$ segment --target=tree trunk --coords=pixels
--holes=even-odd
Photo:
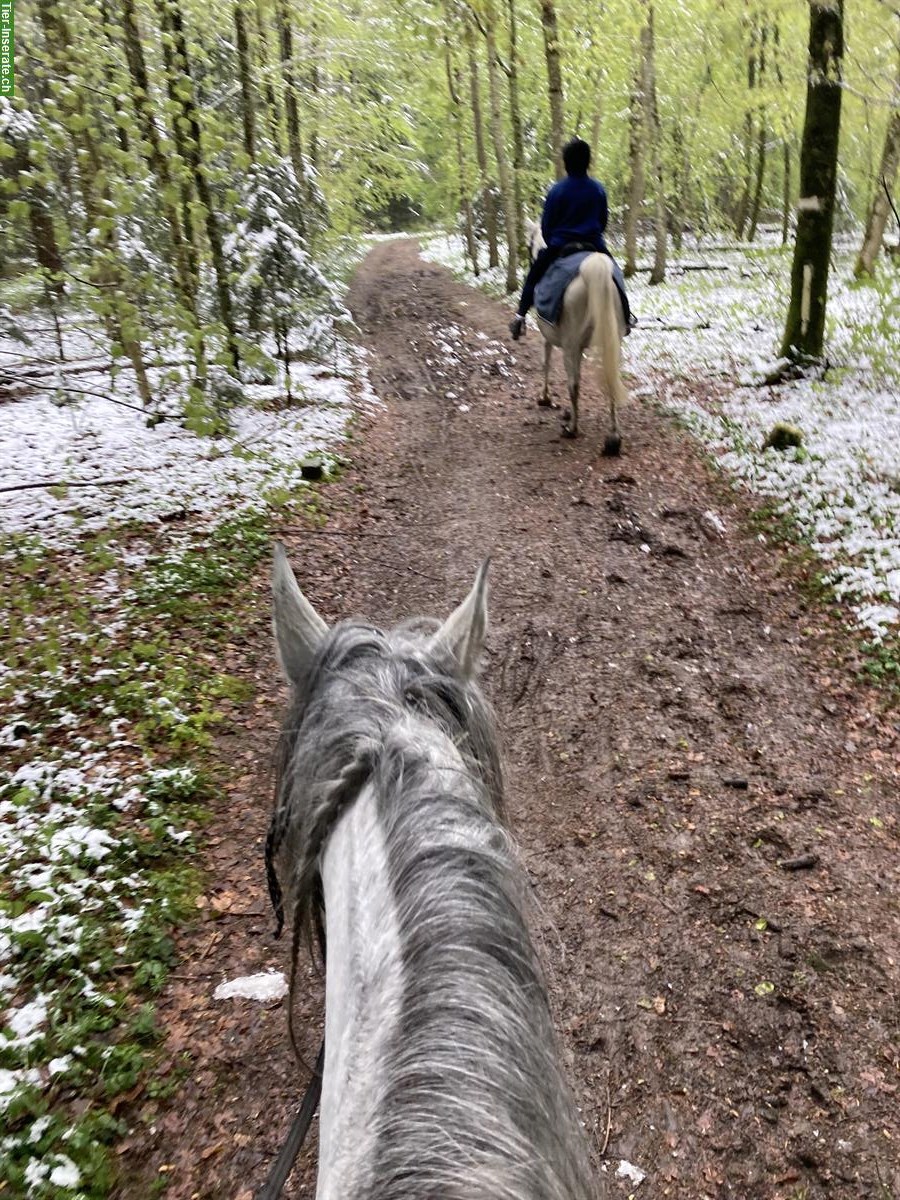
[[[791,296],[781,354],[797,362],[820,360],[823,352],[828,280],[834,215],[842,92],[843,27],[843,0],[810,0],[810,23],[807,98],[800,163],[800,193],[793,263]]]
[[[193,327],[195,347],[195,362],[198,380],[202,383],[206,376],[205,353],[196,301],[196,281],[182,230],[176,203],[172,197],[173,178],[166,150],[163,145],[153,106],[147,68],[135,9],[134,0],[121,0],[120,7],[126,61],[131,79],[133,100],[148,164],[157,180],[162,209],[168,226],[175,266],[176,286],[180,301]]]
[[[231,370],[237,375],[240,362],[227,268],[220,226],[203,159],[202,135],[194,95],[193,75],[178,0],[162,0],[160,12],[163,31],[173,38],[175,61],[180,74],[179,96],[181,119],[185,121],[188,134],[185,143],[187,160],[202,209],[206,233],[213,264],[219,313],[225,330]]]
[[[66,127],[72,138],[75,149],[80,187],[92,253],[89,266],[90,283],[97,291],[101,302],[98,306],[110,343],[119,345],[131,364],[141,402],[146,407],[152,407],[153,396],[149,385],[140,338],[137,309],[128,296],[127,281],[121,269],[121,255],[115,221],[108,218],[115,211],[111,196],[104,182],[105,174],[91,123],[84,122],[88,107],[84,93],[78,86],[71,55],[73,40],[62,11],[50,0],[38,0],[38,13],[56,78],[69,81],[60,98]],[[102,211],[98,200],[98,191],[103,201]]]
[[[644,196],[645,182],[646,106],[646,58],[643,47],[643,36],[642,32],[642,46],[635,72],[634,81],[630,102],[628,180],[625,219],[625,260],[623,272],[626,277],[632,276],[637,270],[637,229]]]
[[[233,6],[233,13],[238,61],[238,70],[241,93],[241,109],[244,149],[252,163],[256,158],[255,105],[251,77],[250,52],[242,0],[236,0]]]
[[[754,141],[753,96],[756,85],[756,41],[757,37],[756,18],[755,13],[750,19],[749,41],[747,63],[747,78],[748,98],[744,121],[744,180],[742,190],[735,217],[735,234],[738,239],[743,238],[749,212],[752,181],[752,170]]]
[[[182,102],[179,92],[181,69],[176,50],[175,38],[169,28],[164,9],[160,8],[161,40],[165,73],[166,93],[172,113],[180,114],[171,118],[171,132],[177,158],[180,200],[181,224],[190,270],[193,280],[192,290],[196,292],[199,285],[199,264],[197,232],[195,228],[193,211],[194,191],[188,167],[190,156],[187,135],[179,117],[182,111]]]
[[[261,76],[264,80],[264,91],[269,128],[273,146],[279,156],[283,153],[282,148],[279,105],[273,81],[271,65],[269,55],[265,16],[263,9],[263,0],[256,0],[255,7],[258,48],[257,59],[259,63]]]
[[[28,207],[28,219],[32,246],[37,263],[43,272],[47,298],[52,301],[62,301],[66,295],[62,276],[64,267],[53,224],[48,196],[45,187],[34,180],[20,193]],[[24,140],[15,142],[15,156],[12,161],[13,176],[17,177],[32,169],[28,142]]]
[[[525,239],[524,230],[524,220],[523,176],[525,161],[524,136],[519,95],[517,18],[515,4],[515,0],[508,0],[509,36],[509,58],[508,75],[510,122],[512,137],[513,161],[513,181],[515,201],[515,217],[517,246],[520,251],[524,250]]]
[[[674,251],[678,254],[682,252],[685,220],[685,214],[689,211],[690,169],[687,145],[682,126],[676,122],[672,132],[675,162],[674,183],[674,198],[670,213],[669,221]]]
[[[313,103],[313,118],[310,124],[308,144],[308,151],[309,161],[315,171],[319,172],[321,157],[321,153],[318,132],[319,113],[318,102],[321,84],[321,80],[318,60],[319,54],[318,28],[316,18],[313,16],[309,33],[309,54],[310,68],[308,78],[308,93]]]
[[[650,286],[664,282],[666,273],[667,243],[667,215],[662,153],[662,132],[657,99],[655,64],[654,6],[651,0],[648,6],[647,21],[642,37],[645,65],[645,83],[644,94],[646,106],[645,124],[648,131],[655,192],[655,240],[654,263],[649,280]]]
[[[64,300],[65,290],[62,275],[64,266],[58,245],[46,193],[42,187],[32,187],[28,201],[28,215],[33,247],[37,261],[44,273],[48,294],[58,301]]]
[[[783,182],[782,205],[782,245],[786,245],[789,239],[790,223],[791,183],[791,156],[789,139],[785,138],[783,142]]]
[[[498,267],[499,261],[496,208],[493,189],[488,170],[488,161],[485,144],[479,74],[474,35],[471,24],[467,22],[466,33],[470,83],[470,97],[476,158],[481,186],[481,194],[484,211],[485,229],[488,242],[488,259],[490,268]]]
[[[752,200],[750,206],[748,241],[753,243],[757,232],[765,173],[767,144],[766,113],[765,105],[760,105],[757,141],[757,161]],[[766,66],[765,56],[767,37],[767,26],[763,23],[759,35],[759,48],[757,86],[763,88]]]
[[[114,18],[110,11],[109,3],[105,0],[101,0],[100,11],[102,26],[108,44],[112,52],[112,58],[107,56],[104,61],[104,73],[107,90],[111,96],[116,96],[118,91],[111,67],[111,62],[117,58],[122,48],[114,36]],[[116,138],[123,153],[128,155],[130,148],[130,141],[127,128],[118,122],[115,125]]]
[[[562,178],[564,171],[562,152],[564,137],[564,97],[558,23],[554,0],[541,0],[541,19],[543,34],[548,84],[551,136],[551,157],[555,167],[557,179]]]
[[[515,198],[511,172],[506,150],[506,142],[503,128],[500,71],[496,41],[496,11],[494,0],[490,0],[485,6],[485,32],[487,49],[491,136],[494,148],[499,179],[507,242],[506,291],[513,292],[518,286],[518,252],[515,213]]]
[[[302,189],[306,189],[305,167],[302,148],[298,103],[294,72],[293,36],[288,9],[285,0],[276,0],[276,19],[278,30],[280,53],[284,90],[284,100],[288,138],[289,154],[298,183]]]
[[[452,108],[457,164],[459,203],[464,219],[464,231],[467,253],[475,275],[479,275],[479,268],[471,202],[471,194],[462,137],[462,105],[459,81],[459,71],[453,64],[448,30],[450,25],[450,15],[445,6],[445,23],[444,41],[445,67],[449,96]]]
[[[790,221],[791,183],[791,167],[790,134],[785,130],[782,139],[782,246],[788,243]],[[773,53],[775,74],[779,90],[784,90],[784,77],[782,67],[782,57],[780,31],[780,26],[776,20],[773,29]]]
[[[867,222],[864,237],[855,266],[854,274],[857,278],[874,275],[877,256],[881,248],[890,212],[890,207],[888,194],[894,185],[900,163],[900,60],[898,60],[898,73],[894,91],[893,104],[889,117],[873,201]]]

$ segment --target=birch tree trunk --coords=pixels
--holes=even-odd
[[[898,56],[898,72],[893,95],[893,107],[890,113],[875,191],[854,273],[857,278],[874,275],[877,256],[881,248],[890,212],[888,194],[894,185],[900,163],[900,56]]]
[[[562,156],[562,149],[565,136],[564,131],[564,96],[561,57],[557,16],[554,0],[541,0],[541,21],[543,33],[548,84],[551,136],[551,157],[554,164],[557,179],[562,178],[564,171]]]
[[[843,37],[843,0],[810,0],[810,23],[806,109],[800,160],[800,194],[791,281],[791,296],[781,354],[796,362],[820,361],[823,352],[828,279],[834,216],[842,91]]]
[[[496,206],[493,187],[488,168],[488,160],[485,144],[479,73],[474,34],[471,23],[467,22],[466,29],[466,39],[469,67],[470,89],[470,99],[473,122],[473,132],[480,183],[480,190],[484,212],[485,228],[488,244],[488,260],[490,269],[499,265]]]

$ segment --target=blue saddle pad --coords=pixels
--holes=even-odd
[[[540,317],[551,324],[556,324],[561,313],[565,291],[578,272],[581,264],[590,252],[577,252],[558,259],[551,263],[546,273],[539,282],[535,291],[535,306]],[[613,259],[613,278],[623,303],[624,312],[625,283],[623,274],[617,262]]]
[[[591,252],[576,252],[559,258],[552,262],[538,284],[535,291],[535,306],[538,313],[542,318],[552,324],[557,323],[562,309],[564,294],[569,285],[578,273],[581,264]]]

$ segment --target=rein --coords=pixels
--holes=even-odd
[[[325,1040],[323,1036],[309,1082],[300,1105],[293,1119],[287,1135],[263,1185],[256,1193],[254,1200],[278,1200],[306,1138],[321,1097],[325,1057]],[[317,913],[316,930],[323,961],[325,961],[325,931],[322,919]],[[280,934],[283,915],[276,933],[276,938]]]
[[[310,1081],[298,1110],[294,1117],[286,1138],[265,1182],[256,1194],[255,1200],[278,1200],[308,1132],[321,1097],[325,1052],[325,1041],[323,1037]]]

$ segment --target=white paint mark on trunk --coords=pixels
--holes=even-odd
[[[803,287],[801,301],[801,333],[805,336],[809,326],[811,308],[811,293],[813,274],[813,265],[808,262],[803,265]]]

